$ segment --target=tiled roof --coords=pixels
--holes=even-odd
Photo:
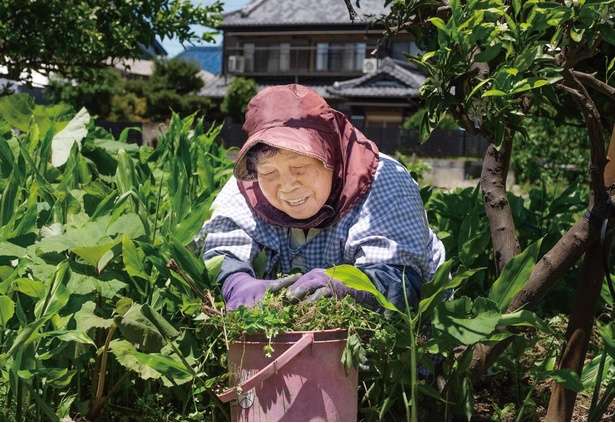
[[[332,85],[323,85],[309,86],[318,92],[325,99],[352,97],[410,98],[418,96],[419,89],[426,77],[406,64],[390,58],[384,58],[375,72],[364,75],[360,77],[344,81],[336,82]],[[227,87],[232,79],[222,76],[218,76],[208,81],[201,91],[200,95],[216,98],[221,98],[225,96]],[[268,85],[258,85],[259,90]]]
[[[227,78],[223,76],[217,76],[207,81],[205,85],[199,93],[199,95],[214,98],[222,98],[225,96],[227,88],[233,78]],[[305,85],[317,91],[324,99],[335,97],[335,96],[328,92],[329,85]],[[270,85],[264,85],[261,84],[257,85],[258,92]]]
[[[390,58],[384,58],[375,72],[366,74],[360,77],[335,83],[328,91],[332,94],[343,97],[417,97],[419,89],[426,77],[415,70],[411,69],[405,64]]]
[[[298,25],[321,24],[352,24],[345,2],[341,0],[253,0],[242,9],[225,14],[221,27],[251,26],[258,25]],[[352,5],[358,15],[354,23],[361,24],[371,21],[377,16],[387,13],[391,8],[384,8],[384,0],[360,0],[360,8],[356,6],[356,1],[352,0]]]

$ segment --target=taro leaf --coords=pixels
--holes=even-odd
[[[537,260],[540,250],[543,237],[529,246],[521,253],[515,256],[506,264],[497,280],[492,284],[488,298],[498,304],[500,310],[505,311],[514,297],[522,288],[528,279]]]
[[[5,242],[0,242],[0,256],[17,257],[23,257],[27,254],[27,250],[24,248],[16,245],[9,242],[3,241]]]
[[[125,338],[146,352],[159,352],[165,343],[164,338],[157,326],[143,313],[142,305],[134,304],[124,315],[120,323],[119,328]],[[176,337],[178,333],[162,316],[150,309],[148,315],[155,314],[156,323],[162,326],[166,336],[172,337]]]
[[[139,277],[147,280],[149,277],[145,272],[144,266],[145,256],[142,250],[136,247],[135,245],[125,233],[122,237],[122,256],[125,269],[131,277]]]
[[[502,326],[519,326],[532,327],[543,332],[556,336],[550,326],[534,313],[528,310],[519,310],[511,313],[502,314],[498,324]]]
[[[109,241],[93,246],[87,246],[71,248],[70,250],[84,260],[88,264],[95,267],[99,268],[101,261],[110,250],[121,241],[119,240],[112,240],[114,241]]]
[[[371,293],[378,301],[382,307],[394,311],[400,312],[397,307],[387,300],[382,293],[377,290],[367,275],[357,268],[351,265],[344,264],[326,269],[325,273],[332,278],[343,283],[347,287]]]
[[[87,134],[87,130],[86,126],[90,119],[90,116],[85,108],[82,108],[72,120],[68,124],[68,125],[53,137],[51,145],[51,162],[54,167],[59,167],[65,164],[69,157],[71,149],[76,142],[79,147],[81,141]]]
[[[117,234],[123,234],[127,235],[131,239],[135,239],[145,234],[145,230],[142,222],[138,215],[134,213],[128,213],[121,216],[116,220],[109,225],[106,230],[107,235],[111,236]]]
[[[4,295],[0,295],[0,327],[5,328],[9,320],[13,317],[15,309],[15,305],[13,301],[8,297]]]
[[[13,281],[13,289],[26,295],[30,297],[37,298],[43,298],[47,291],[44,283],[40,281],[35,279],[24,278],[20,278]]]
[[[153,353],[148,354],[137,351],[135,347],[128,341],[115,339],[110,344],[110,349],[120,364],[130,370],[137,372],[142,379],[162,379],[165,386],[170,386],[182,384],[192,380],[193,377],[190,371],[179,361],[165,355]]]
[[[72,271],[71,278],[67,284],[68,289],[75,294],[80,295],[85,295],[95,291],[104,298],[111,299],[115,297],[119,292],[127,286],[126,283],[116,279],[104,277],[105,276],[94,277],[82,274]]]
[[[495,329],[501,316],[497,306],[494,302],[486,298],[479,297],[473,302],[467,297],[463,297],[447,302],[440,303],[434,308],[433,326],[453,337],[465,345],[470,345],[488,337]]]
[[[448,260],[439,267],[431,282],[425,284],[421,287],[422,299],[419,304],[419,310],[422,314],[426,314],[433,309],[435,300],[442,299],[442,294],[447,290],[456,288],[461,285],[464,281],[471,277],[478,272],[484,270],[484,268],[471,269],[458,274],[451,278],[449,277],[452,264],[452,260]]]
[[[176,227],[174,232],[174,236],[182,245],[186,245],[191,242],[202,227],[205,220],[206,220],[210,217],[211,213],[210,207],[213,196],[211,196],[210,199],[192,208],[190,212]]]
[[[110,319],[105,319],[98,316],[94,313],[96,306],[95,302],[89,301],[84,303],[79,311],[74,314],[74,318],[76,323],[76,327],[77,331],[85,333],[92,328],[107,328],[111,326],[114,320]]]

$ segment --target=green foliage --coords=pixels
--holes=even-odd
[[[257,92],[257,87],[255,81],[247,78],[236,77],[231,82],[221,105],[221,109],[223,113],[231,117],[234,121],[239,122],[243,121],[244,115],[247,105],[253,96],[255,96]]]
[[[141,388],[149,391],[163,389],[172,396],[182,390],[175,408],[180,409],[200,395],[192,387],[203,387],[203,373],[196,373],[204,353],[193,331],[203,289],[210,288],[209,272],[215,272],[220,263],[203,264],[192,249],[186,249],[208,216],[209,206],[230,173],[231,162],[216,141],[219,127],[205,132],[202,121],[190,116],[182,120],[175,115],[156,149],[135,146],[114,140],[93,126],[85,109],[74,117],[57,107],[35,106],[30,98],[19,95],[0,99],[0,123],[21,129],[0,136],[0,168],[6,177],[0,179],[0,202],[5,216],[0,224],[0,328],[0,382],[11,401],[9,415],[16,419],[56,419],[58,415],[97,416],[106,409],[102,393],[112,390],[119,395],[110,400],[122,405],[122,398],[132,398],[133,382],[139,378],[148,380]],[[214,403],[206,403],[200,411],[215,419]]]
[[[412,115],[405,120],[402,124],[402,128],[407,129],[420,129],[421,123],[423,121],[424,117],[427,112],[427,108],[420,108]],[[455,120],[449,113],[445,113],[443,117],[440,120],[437,127],[439,129],[449,129],[451,130],[459,128],[459,124]]]
[[[546,118],[528,118],[523,124],[525,136],[517,135],[515,141],[518,146],[513,152],[511,165],[518,181],[532,184],[543,183],[548,184],[585,185],[589,178],[586,170],[589,159],[589,140],[585,128],[578,125],[570,125]]]
[[[221,21],[222,4],[217,1],[207,6],[195,5],[183,0],[152,0],[123,4],[112,7],[106,1],[74,1],[68,7],[65,2],[58,0],[24,3],[17,0],[1,0],[0,5],[0,37],[3,41],[0,56],[0,66],[7,66],[10,79],[20,80],[22,71],[29,78],[32,71],[59,72],[70,78],[79,77],[83,69],[98,67],[110,58],[139,58],[145,55],[142,46],[151,47],[155,39],[176,38],[181,42],[192,42],[200,40],[210,41],[214,39],[210,32],[198,37],[191,26],[195,24],[214,27]]]
[[[149,79],[139,79],[127,80],[122,77],[119,70],[111,68],[92,70],[82,75],[76,82],[61,80],[53,80],[46,93],[52,101],[61,101],[72,105],[77,108],[85,107],[99,117],[113,121],[138,121],[151,120],[159,122],[168,120],[174,112],[183,117],[195,113],[202,117],[211,109],[211,101],[207,98],[198,95],[198,91],[203,87],[204,82],[200,76],[200,69],[196,64],[178,59],[156,60],[153,73]]]

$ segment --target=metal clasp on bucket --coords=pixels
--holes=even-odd
[[[297,342],[273,361],[244,382],[217,395],[222,402],[228,402],[239,398],[249,392],[255,387],[271,376],[275,374],[304,350],[314,342],[314,333],[305,333]]]

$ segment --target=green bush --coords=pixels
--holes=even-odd
[[[222,102],[221,107],[222,112],[228,115],[236,122],[242,122],[247,105],[253,96],[255,96],[257,92],[257,87],[255,81],[250,79],[238,77],[233,79],[228,88],[227,93]]]

